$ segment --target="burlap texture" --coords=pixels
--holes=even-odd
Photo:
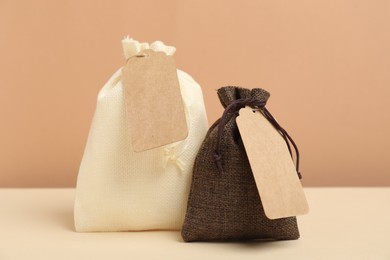
[[[215,144],[217,139],[219,119],[210,128],[196,158],[193,173],[193,177],[185,220],[182,230],[182,237],[184,241],[242,240],[253,239],[287,240],[300,238],[296,218],[291,217],[273,220],[268,219],[265,214],[246,153],[240,135],[236,122],[237,112],[228,116],[224,129],[224,133],[220,143],[220,153],[222,160],[223,172],[219,171],[214,159]],[[224,107],[236,99],[253,97],[265,101],[269,98],[269,92],[259,88],[251,90],[237,87],[223,87],[218,90],[219,99]]]

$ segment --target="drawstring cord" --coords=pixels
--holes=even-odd
[[[235,100],[228,105],[225,109],[223,114],[220,120],[218,127],[217,139],[214,154],[214,159],[219,170],[223,173],[222,160],[221,162],[222,157],[219,150],[222,137],[228,114],[232,112],[236,112],[248,105],[251,108],[260,110],[265,117],[274,127],[280,134],[286,143],[287,147],[292,158],[293,158],[291,147],[291,144],[295,150],[296,158],[296,169],[299,179],[302,179],[302,176],[299,170],[300,157],[298,148],[296,144],[291,137],[284,128],[280,126],[280,125],[268,110],[265,106],[267,101],[261,101],[252,97],[252,98],[243,99],[239,99]]]
[[[176,165],[180,171],[183,171],[185,167],[185,163],[179,158],[178,158],[180,155],[179,156],[175,155],[175,151],[171,148],[166,148],[168,147],[164,148],[164,168],[166,168],[169,162],[170,162]]]

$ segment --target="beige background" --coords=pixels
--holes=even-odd
[[[161,40],[177,47],[176,59],[178,67],[188,72],[202,85],[210,123],[214,122],[223,112],[214,91],[224,85],[239,85],[247,87],[263,87],[272,93],[268,107],[299,144],[302,156],[302,170],[305,186],[343,186],[390,185],[390,117],[389,113],[390,83],[390,2],[386,0],[359,1],[355,0],[279,1],[172,1],[97,1],[1,0],[0,8],[0,187],[25,187],[74,186],[88,131],[95,107],[97,93],[112,73],[124,63],[120,41],[127,34],[141,41]]]

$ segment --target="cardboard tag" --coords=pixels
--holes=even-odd
[[[239,111],[239,115],[236,120],[251,167],[266,216],[270,219],[274,219],[306,214],[309,209],[307,201],[293,162],[284,139],[268,120],[264,116],[260,111],[256,111],[249,107],[245,107]]]
[[[122,80],[124,91],[126,110],[128,118],[133,150],[139,152],[176,142],[185,139],[188,134],[185,112],[174,58],[165,54],[164,52],[156,52],[152,50],[145,50],[139,54],[129,58],[122,70]]]

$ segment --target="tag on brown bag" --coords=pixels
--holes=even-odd
[[[286,144],[284,140],[279,133],[270,122],[266,119],[262,113],[249,107],[245,107],[239,111],[239,115],[236,120],[250,164],[263,206],[266,216],[270,219],[274,219],[300,215],[308,213],[309,207],[303,190],[291,157]]]
[[[122,79],[127,113],[131,135],[132,145],[134,151],[139,152],[176,142],[184,139],[188,136],[188,131],[183,103],[174,58],[162,52],[157,52],[147,49],[134,56],[129,58],[122,70]]]

